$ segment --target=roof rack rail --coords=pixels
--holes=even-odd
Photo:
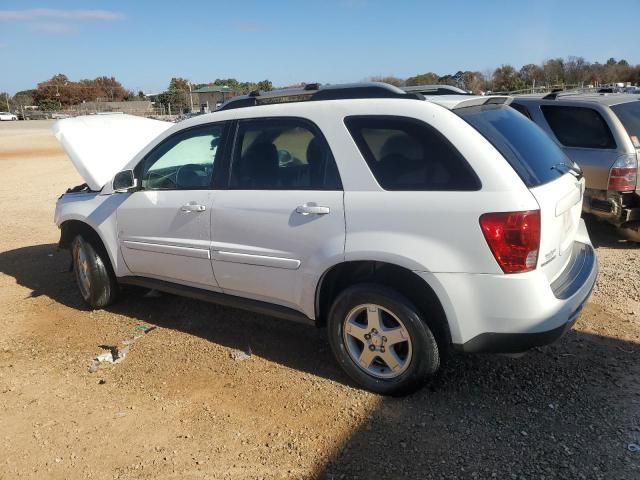
[[[555,100],[561,97],[569,96],[588,95],[594,95],[600,91],[594,91],[594,88],[582,87],[578,88],[564,89],[558,88],[554,89],[549,93],[542,97],[543,100]]]
[[[420,93],[406,92],[397,87],[382,82],[370,82],[366,83],[345,84],[321,86],[317,84],[308,84],[301,88],[286,89],[267,92],[254,91],[247,95],[231,98],[220,107],[218,111],[262,105],[288,103],[307,101],[372,98],[425,99]]]

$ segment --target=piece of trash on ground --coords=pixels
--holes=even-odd
[[[134,328],[135,331],[139,331],[144,333],[148,333],[153,330],[157,328],[157,326],[143,325],[139,325]]]
[[[107,350],[95,358],[102,362],[106,361],[107,362],[116,364],[121,362],[126,356],[129,352],[131,346],[126,345],[122,348],[118,348],[117,346],[103,345],[99,347]]]
[[[634,443],[630,443],[627,448],[630,452],[636,453],[640,452],[640,445]]]
[[[246,351],[238,350],[234,350],[230,352],[230,356],[233,360],[237,361],[241,361],[246,360],[250,358],[252,354],[251,348],[247,347]]]
[[[106,363],[117,364],[123,361],[129,352],[130,348],[136,341],[145,335],[137,335],[130,339],[126,339],[122,341],[122,347],[110,345],[99,345],[104,351],[91,359],[89,366],[89,373],[95,373],[101,363]],[[140,331],[146,334],[157,328],[156,326],[140,325],[135,327],[135,331]]]

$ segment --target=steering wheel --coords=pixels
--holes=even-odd
[[[209,176],[207,172],[207,166],[199,164],[185,164],[187,165],[180,166],[176,172],[176,178],[175,182],[177,186],[181,188],[198,187],[203,187],[208,185],[209,181]]]
[[[151,188],[175,188],[177,185],[175,179],[171,178],[173,174],[162,174],[151,171],[147,172],[147,186]],[[164,184],[169,182],[169,185]]]

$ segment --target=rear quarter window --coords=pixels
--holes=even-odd
[[[408,191],[471,191],[481,189],[481,184],[475,173],[465,159],[449,141],[439,132],[425,123],[411,118],[390,116],[353,116],[345,118],[345,124],[378,183],[383,189],[393,191],[403,190]]]
[[[611,106],[611,108],[619,119],[634,142],[635,148],[640,148],[640,101],[635,101]]]
[[[586,107],[577,107],[542,105],[541,109],[546,120],[559,142],[563,145],[569,147],[600,149],[616,149],[616,144],[612,134],[604,118],[594,109]]]
[[[514,109],[527,117],[527,118],[532,119],[532,117],[527,107],[524,105],[514,102],[509,105]]]
[[[559,178],[562,174],[556,167],[560,164],[573,164],[563,152],[543,130],[533,122],[517,112],[509,106],[491,104],[457,109],[453,111],[481,133],[503,156],[524,182],[527,187],[531,188],[542,185]]]

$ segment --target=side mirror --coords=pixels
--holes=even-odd
[[[133,170],[125,170],[116,174],[113,180],[112,184],[114,192],[123,193],[129,192],[133,188],[137,187],[137,181],[135,178]]]

